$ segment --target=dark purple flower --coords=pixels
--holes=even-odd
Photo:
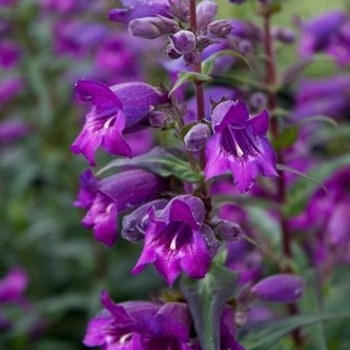
[[[256,284],[251,288],[251,292],[258,298],[262,300],[273,302],[288,303],[292,303],[298,301],[302,297],[304,290],[304,282],[301,277],[290,274],[279,274],[277,275],[270,276],[262,280]]]
[[[224,101],[215,108],[212,114],[212,120],[214,132],[214,136],[207,142],[206,151],[207,164],[205,170],[205,175],[208,179],[225,173],[231,171],[238,189],[241,192],[245,192],[250,189],[259,173],[265,176],[277,176],[276,167],[276,157],[273,149],[266,136],[269,123],[267,111],[263,111],[260,115],[250,119],[248,110],[245,104],[240,101]]]
[[[142,350],[161,350],[165,349],[170,350],[191,350],[189,344],[188,346],[191,323],[191,317],[187,306],[185,303],[175,302],[167,303],[161,307],[155,315],[151,315],[148,317],[143,317],[135,326],[135,331],[141,335]]]
[[[185,30],[181,30],[176,33],[176,34],[168,36],[174,50],[181,55],[184,54],[194,51],[196,47],[196,37],[194,33],[190,31]]]
[[[117,215],[125,210],[138,206],[159,196],[159,193],[167,188],[167,181],[149,172],[139,169],[124,171],[101,180],[97,180],[89,170],[83,173],[80,178],[81,182],[81,188],[75,206],[89,209],[81,223],[86,227],[94,230],[94,235],[97,240],[102,242],[108,246],[112,246],[117,238]]]
[[[145,241],[142,253],[137,263],[132,272],[137,273],[141,272],[147,264],[153,263],[160,274],[164,277],[171,286],[182,270],[192,278],[203,278],[208,270],[210,261],[215,254],[218,247],[212,231],[204,222],[205,211],[203,202],[198,198],[188,195],[181,195],[172,199],[164,209],[160,211],[151,208],[149,214],[149,225],[145,233]]]
[[[82,153],[92,166],[96,165],[94,155],[98,147],[100,146],[109,153],[114,154],[132,157],[132,151],[129,145],[124,138],[123,134],[129,132],[134,131],[141,128],[141,122],[147,120],[151,107],[163,102],[167,101],[167,95],[160,92],[149,85],[141,82],[136,82],[120,84],[109,87],[102,83],[97,81],[85,80],[79,80],[75,88],[81,100],[90,102],[93,106],[92,110],[86,115],[86,122],[81,133],[72,145],[71,149],[74,153],[78,154]]]
[[[101,301],[104,307],[104,309],[91,320],[87,328],[83,343],[87,346],[91,347],[100,346],[105,350],[119,350],[142,349],[140,335],[135,332],[135,326],[139,320],[153,316],[156,314],[160,307],[160,306],[149,302],[135,301],[116,304],[111,300],[107,292],[103,292],[101,296]]]
[[[0,41],[0,66],[7,69],[14,67],[18,62],[21,56],[21,50],[19,46],[13,42],[9,41]]]

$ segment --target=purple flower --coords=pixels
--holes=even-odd
[[[245,192],[249,190],[259,173],[265,176],[277,176],[276,167],[276,157],[273,149],[266,136],[269,124],[268,115],[266,111],[249,120],[249,113],[245,104],[240,101],[232,101],[228,100],[221,103],[215,108],[212,114],[212,120],[214,132],[214,136],[207,142],[206,151],[207,164],[205,170],[205,175],[207,179],[226,173],[227,171],[231,171],[233,175],[235,183],[240,192]]]
[[[171,18],[170,8],[168,0],[151,0],[153,1],[145,0],[123,0],[122,5],[126,7],[119,9],[114,9],[109,12],[109,19],[116,22],[123,23],[127,24],[134,19],[148,17],[153,17],[162,16]]]
[[[21,138],[29,133],[31,128],[30,127],[26,122],[19,120],[5,120],[0,122],[0,145],[8,144]]]
[[[168,284],[171,286],[182,270],[192,278],[203,278],[208,270],[210,261],[215,254],[218,247],[212,231],[204,222],[205,211],[203,202],[196,197],[188,195],[180,195],[171,200],[163,210],[157,211],[153,208],[150,209],[149,216],[149,225],[145,233],[145,241],[142,253],[132,273],[138,273],[142,271],[147,264],[153,263],[160,274],[165,277]]]
[[[142,128],[141,121],[146,122],[148,116],[152,106],[168,101],[166,96],[149,85],[141,82],[136,82],[120,84],[109,87],[102,83],[97,81],[87,80],[79,80],[75,88],[81,100],[90,102],[93,106],[92,110],[87,114],[85,126],[71,147],[72,151],[77,154],[82,153],[92,166],[96,165],[94,155],[98,147],[100,146],[109,153],[114,154],[132,157],[132,151],[129,145],[124,138],[123,134],[131,131],[135,131]]]
[[[7,69],[11,68],[17,65],[20,59],[21,55],[21,50],[19,46],[13,42],[9,41],[1,41],[0,44],[0,66]]]
[[[157,197],[159,193],[167,188],[167,181],[149,172],[139,169],[135,169],[121,172],[101,180],[95,178],[90,170],[83,173],[80,178],[81,182],[81,188],[75,205],[89,210],[83,219],[82,224],[89,229],[93,229],[95,238],[108,246],[112,246],[117,238],[117,215],[127,209],[133,208]]]
[[[0,280],[0,303],[10,303],[8,302],[15,303],[21,302],[24,300],[23,294],[28,284],[28,277],[25,271],[20,268],[12,268],[7,274],[4,278]]]
[[[118,350],[141,349],[140,335],[135,332],[134,327],[140,319],[150,317],[156,314],[160,306],[149,302],[134,301],[116,304],[111,300],[107,292],[103,292],[101,296],[101,301],[105,309],[103,310],[92,319],[89,324],[83,341],[84,345],[91,347],[98,346],[102,346],[104,350]]]
[[[349,20],[344,12],[338,11],[333,11],[328,13],[322,14],[302,24],[302,34],[299,49],[299,53],[301,57],[309,57],[317,52],[324,52],[334,56],[340,65],[347,65],[350,61],[350,52],[349,47],[350,43],[349,26]]]
[[[174,302],[163,305],[156,314],[148,317],[143,317],[135,326],[135,331],[141,335],[142,350],[161,350],[165,349],[172,350],[191,350],[190,346],[188,344],[191,325],[191,317],[186,303]]]

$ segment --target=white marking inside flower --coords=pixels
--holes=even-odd
[[[243,150],[241,148],[235,139],[233,137],[234,146],[235,144],[236,152],[238,157],[242,157],[244,154]]]
[[[104,129],[108,129],[109,128],[111,123],[114,119],[114,117],[111,118],[110,118],[104,123],[103,127]]]
[[[124,335],[119,339],[119,344],[124,344],[132,337],[132,333],[128,333]]]
[[[176,250],[176,243],[177,235],[175,235],[171,242],[170,246],[170,250],[174,250],[172,251]]]

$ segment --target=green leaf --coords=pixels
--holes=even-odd
[[[298,127],[294,125],[288,128],[287,128],[280,134],[278,138],[273,139],[272,144],[275,149],[280,151],[281,150],[285,149],[293,145],[297,138],[298,134]]]
[[[220,349],[220,324],[222,312],[226,302],[231,295],[236,285],[238,277],[237,273],[224,267],[214,265],[204,278],[200,280],[194,280],[184,276],[181,281],[181,290],[184,295],[193,318],[195,327],[201,346],[203,350],[215,350]]]
[[[336,158],[327,160],[325,164],[319,166],[313,169],[304,175],[313,180],[313,182],[304,179],[300,179],[294,182],[292,186],[289,188],[288,195],[288,201],[287,206],[285,209],[287,216],[294,216],[301,212],[305,207],[311,195],[316,189],[318,187],[317,183],[322,183],[336,171],[342,167],[350,164],[350,154],[346,154]]]
[[[201,180],[202,175],[192,170],[190,165],[188,162],[178,158],[161,147],[156,147],[147,153],[133,158],[132,159],[120,158],[112,161],[103,168],[97,172],[97,176],[112,168],[118,168],[126,166],[136,166],[154,173],[163,177],[167,177],[172,175],[183,181],[191,183],[195,183]]]
[[[326,314],[308,315],[303,315],[292,317],[270,324],[268,328],[266,328],[262,331],[255,331],[254,336],[257,340],[252,343],[245,346],[247,350],[269,350],[275,346],[280,339],[285,336],[289,334],[294,330],[301,327],[314,324],[321,322],[327,321],[338,320],[346,318],[350,318],[350,313],[338,314],[332,314],[324,313]]]
[[[172,94],[181,86],[186,82],[208,82],[212,80],[212,78],[206,74],[194,72],[181,72],[178,74],[178,78],[168,94],[169,96]]]
[[[301,126],[310,122],[321,121],[329,124],[335,127],[339,127],[339,124],[332,118],[327,116],[321,115],[316,115],[314,116],[307,117],[303,117],[303,119],[298,122],[298,126],[299,124]]]

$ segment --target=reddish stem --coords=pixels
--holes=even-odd
[[[264,42],[266,58],[267,62],[266,61],[265,81],[266,85],[271,88],[268,93],[268,107],[270,111],[273,111],[277,106],[276,94],[273,92],[273,88],[277,81],[277,77],[275,55],[271,33],[271,14],[265,13],[263,17],[264,21]],[[293,258],[292,245],[292,236],[288,226],[288,222],[283,212],[280,212],[280,222],[282,234],[283,249],[283,253],[287,260],[291,260]],[[278,192],[280,207],[283,208],[287,202],[287,195],[285,178],[283,172],[280,172],[278,179]],[[292,334],[293,339],[295,346],[299,349],[303,349],[303,339],[300,332],[300,329],[296,329]],[[273,138],[277,139],[279,135],[278,119],[274,117],[271,121],[271,131]],[[287,308],[289,315],[297,315],[299,312],[297,304],[288,304]],[[287,273],[294,273],[288,263],[287,266],[281,266],[282,272]],[[281,151],[276,151],[278,164],[279,163],[283,164],[283,156]]]

